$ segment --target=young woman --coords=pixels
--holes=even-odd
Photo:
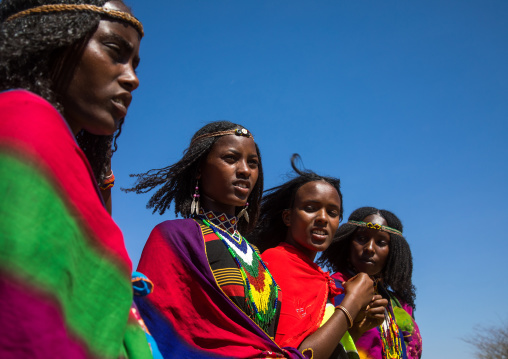
[[[370,303],[374,306],[380,305],[371,303],[374,295],[373,282],[367,275],[361,274],[344,284],[345,296],[343,302],[335,309],[331,303],[332,298],[339,293],[329,275],[313,262],[318,252],[324,251],[330,244],[342,217],[342,196],[340,190],[340,181],[335,178],[320,176],[310,171],[301,171],[296,168],[293,156],[292,165],[298,176],[278,187],[269,190],[263,199],[259,224],[251,240],[264,250],[262,257],[282,291],[283,297],[280,319],[275,339],[279,345],[297,347],[304,353],[313,352],[313,358],[335,358],[346,354],[339,344],[347,329],[351,327],[357,314]],[[344,340],[343,345],[350,351],[355,351],[351,341],[349,337],[349,342]]]
[[[104,206],[96,180],[107,176],[109,141],[125,118],[134,91],[140,83],[134,71],[139,61],[138,51],[143,31],[140,22],[134,18],[122,1],[91,0],[87,5],[81,1],[5,0],[0,3],[0,92],[0,146],[0,265],[0,358],[96,357],[107,358],[151,356],[144,334],[137,324],[132,311],[131,263],[126,251],[122,235]],[[88,146],[91,164],[75,141],[76,135],[107,141],[103,147]]]
[[[368,312],[363,319],[358,317],[358,322],[355,326],[353,335],[360,338],[355,342],[361,359],[367,359],[404,358],[413,359],[421,357],[422,349],[422,340],[413,316],[415,296],[415,289],[412,283],[412,257],[409,245],[402,234],[402,225],[399,219],[391,212],[371,207],[363,207],[354,211],[350,216],[348,222],[340,226],[335,239],[331,246],[324,252],[320,259],[320,264],[325,264],[337,272],[332,276],[341,282],[359,273],[366,273],[376,281],[377,292],[388,301],[388,305],[383,314],[383,321],[376,327],[369,330],[371,318]]]
[[[138,269],[153,281],[156,290],[149,296],[135,301],[165,358],[172,357],[174,350],[166,335],[172,328],[194,348],[202,349],[209,353],[220,354],[228,357],[249,358],[302,357],[295,349],[282,350],[273,340],[280,310],[279,289],[255,249],[241,236],[255,226],[262,192],[263,176],[260,153],[251,133],[242,126],[228,122],[212,122],[197,131],[180,161],[166,168],[153,170],[137,176],[139,181],[130,191],[144,193],[160,186],[147,205],[163,214],[174,201],[175,213],[185,219],[165,221],[154,228],[144,248]]]

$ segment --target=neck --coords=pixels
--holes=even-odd
[[[223,213],[229,216],[235,216],[236,211],[236,207],[233,205],[227,205],[219,202],[215,200],[204,194],[201,194],[200,201],[201,199],[201,204],[203,208],[206,208],[206,211],[212,211],[216,213]]]

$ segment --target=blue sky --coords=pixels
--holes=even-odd
[[[117,185],[114,189],[114,217],[124,233],[129,252],[135,265],[151,229],[160,221],[174,218],[172,209],[162,217],[145,208],[149,195],[125,194],[118,189],[134,184],[127,175],[172,164],[180,158],[193,133],[208,121],[227,120],[240,123],[252,131],[262,153],[266,189],[282,183],[290,171],[290,154],[299,152],[306,167],[320,173],[341,178],[346,219],[355,208],[367,205],[391,210],[400,217],[415,260],[413,279],[417,289],[416,318],[422,332],[424,358],[473,358],[472,348],[461,340],[479,326],[499,325],[506,318],[508,234],[504,227],[508,217],[508,145],[505,138],[508,130],[508,3],[504,0],[470,1],[466,0],[388,1],[341,0],[327,1],[272,0],[268,1],[198,0],[176,1],[126,0],[144,25],[146,34],[141,46],[140,87],[135,94],[113,162]]]

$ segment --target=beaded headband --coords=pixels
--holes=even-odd
[[[49,13],[68,11],[89,11],[99,13],[108,17],[124,21],[128,23],[132,26],[144,37],[143,27],[140,21],[133,16],[126,12],[117,10],[109,9],[92,5],[84,4],[57,4],[55,5],[44,5],[21,11],[10,16],[5,21],[7,22],[22,17],[34,14]]]
[[[402,236],[402,232],[390,227],[378,224],[374,224],[370,222],[356,221],[350,220],[346,223],[348,223],[352,224],[356,226],[369,228],[378,230]]]
[[[222,131],[206,134],[201,135],[197,137],[192,140],[190,146],[199,140],[206,138],[222,136],[227,135],[231,135],[242,136],[254,139],[253,135],[247,129],[243,128],[241,129],[237,128],[237,129]]]

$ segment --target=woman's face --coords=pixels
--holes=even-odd
[[[330,245],[334,235],[339,225],[340,219],[340,198],[336,189],[331,185],[324,181],[313,181],[305,184],[298,189],[296,193],[293,208],[283,211],[283,220],[288,228],[286,242],[292,245],[301,251],[313,261],[318,251],[323,251]]]
[[[258,177],[259,158],[257,154],[256,147],[253,138],[233,135],[227,135],[218,139],[212,147],[210,152],[201,167],[198,177],[200,184],[201,206],[207,210],[212,210],[216,212],[235,215],[235,207],[240,206],[244,206],[257,181]]]
[[[390,246],[390,235],[386,232],[371,228],[358,227],[354,233],[350,247],[349,259],[354,268],[359,272],[363,272],[372,276],[380,274],[384,268],[389,254]],[[378,214],[374,214],[368,216],[363,219],[364,222],[371,222],[372,224],[387,225],[386,220]]]
[[[118,127],[120,120],[125,117],[132,98],[131,92],[138,88],[139,82],[135,69],[139,62],[139,56],[140,36],[135,28],[123,22],[105,20],[101,20],[97,29],[88,42],[74,72],[69,86],[64,93],[62,101],[65,117],[74,134],[84,129],[93,134],[100,135],[112,135]],[[118,1],[110,1],[103,6],[107,8],[129,12],[128,8],[122,3]]]

